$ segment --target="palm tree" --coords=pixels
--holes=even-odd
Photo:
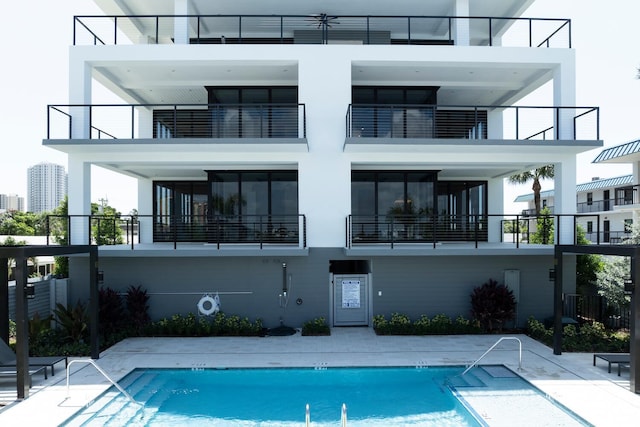
[[[554,178],[554,165],[547,165],[536,169],[512,175],[508,179],[511,184],[525,184],[530,181],[533,181],[532,189],[534,194],[534,200],[536,215],[539,215],[541,210],[540,201],[540,194],[541,188],[540,179],[550,179]]]

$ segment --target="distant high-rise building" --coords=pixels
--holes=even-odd
[[[63,166],[51,163],[43,162],[28,168],[27,180],[28,190],[28,211],[36,213],[53,211],[60,203],[64,198],[67,192],[67,175]]]
[[[0,212],[5,211],[19,211],[24,212],[25,208],[25,203],[24,198],[19,196],[16,194],[11,194],[7,195],[3,194],[0,194]]]

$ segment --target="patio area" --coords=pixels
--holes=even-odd
[[[331,336],[303,337],[299,332],[290,336],[189,338],[145,338],[127,339],[104,351],[96,362],[112,379],[118,380],[136,367],[198,368],[269,367],[423,366],[442,365],[466,366],[472,363],[502,336],[496,335],[435,336],[377,336],[370,327],[332,328]],[[606,362],[593,366],[593,353],[566,353],[556,357],[551,349],[524,335],[511,335],[522,341],[522,370],[518,371],[518,343],[514,340],[504,341],[483,359],[481,364],[504,364],[554,399],[595,426],[635,426],[640,408],[640,395],[629,392],[629,369],[623,368],[619,377],[615,368],[608,374]],[[71,366],[70,387],[67,393],[64,365],[56,366],[56,374],[44,380],[42,375],[34,376],[29,398],[16,403],[15,382],[0,378],[0,403],[6,405],[0,409],[0,425],[19,425],[25,421],[42,426],[58,425],[110,387],[110,383],[91,365],[76,362]],[[475,408],[490,426],[504,425],[493,407]],[[519,425],[540,426],[534,417],[520,420]]]

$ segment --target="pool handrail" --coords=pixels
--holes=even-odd
[[[93,365],[98,371],[105,378],[115,387],[126,397],[133,403],[143,405],[139,402],[138,402],[116,382],[110,378],[106,372],[102,369],[91,359],[75,359],[68,362],[66,370],[66,378],[67,398],[71,397],[69,391],[70,383],[70,368],[72,364],[76,362],[83,363],[87,363]]]
[[[515,337],[502,337],[495,343],[477,359],[470,365],[464,370],[461,376],[465,375],[466,373],[478,364],[481,359],[482,359],[495,348],[498,344],[504,340],[514,340],[518,341],[519,345],[519,361],[518,370],[521,371],[522,369],[522,344],[521,340]]]

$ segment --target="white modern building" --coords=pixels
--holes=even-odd
[[[624,241],[630,234],[634,223],[638,223],[638,214],[640,206],[638,200],[638,183],[633,174],[615,177],[605,178],[594,177],[591,181],[576,185],[576,201],[577,223],[584,229],[586,238],[595,243],[619,243]],[[518,203],[527,203],[527,208],[522,212],[523,216],[528,217],[535,214],[535,209],[533,193],[519,195],[514,201]],[[550,213],[554,214],[554,189],[540,192],[541,200],[541,206],[548,208]]]
[[[164,1],[96,0],[105,17],[76,17],[69,63],[70,99],[49,107],[48,131],[43,145],[68,154],[70,243],[89,243],[91,165],[96,165],[137,179],[139,234],[125,245],[99,247],[99,268],[104,274],[104,285],[123,290],[137,284],[149,290],[152,318],[195,312],[202,295],[219,295],[224,312],[262,319],[268,328],[284,323],[294,326],[323,315],[333,326],[370,325],[375,314],[469,316],[471,290],[492,278],[512,286],[518,299],[518,323],[523,324],[530,315],[543,318],[552,314],[553,289],[547,274],[554,264],[553,247],[503,242],[502,224],[518,212],[503,212],[504,178],[518,172],[553,163],[556,174],[555,212],[562,213],[557,241],[572,244],[574,237],[576,154],[603,146],[598,134],[599,108],[576,105],[575,60],[569,20],[529,17],[524,14],[534,0],[410,0],[398,2],[371,0],[271,0],[170,0]],[[97,81],[123,101],[107,104],[92,90]],[[525,98],[546,84],[552,94],[531,106]],[[88,289],[74,279],[69,300],[88,297]],[[87,258],[71,258],[71,275],[86,270]]]
[[[50,212],[59,206],[60,202],[64,199],[67,193],[67,176],[64,166],[47,162],[42,162],[28,168],[27,173],[27,187],[28,211],[35,213]]]
[[[23,212],[25,211],[25,204],[24,197],[20,197],[19,195],[15,194],[0,194],[0,212],[14,211]]]

